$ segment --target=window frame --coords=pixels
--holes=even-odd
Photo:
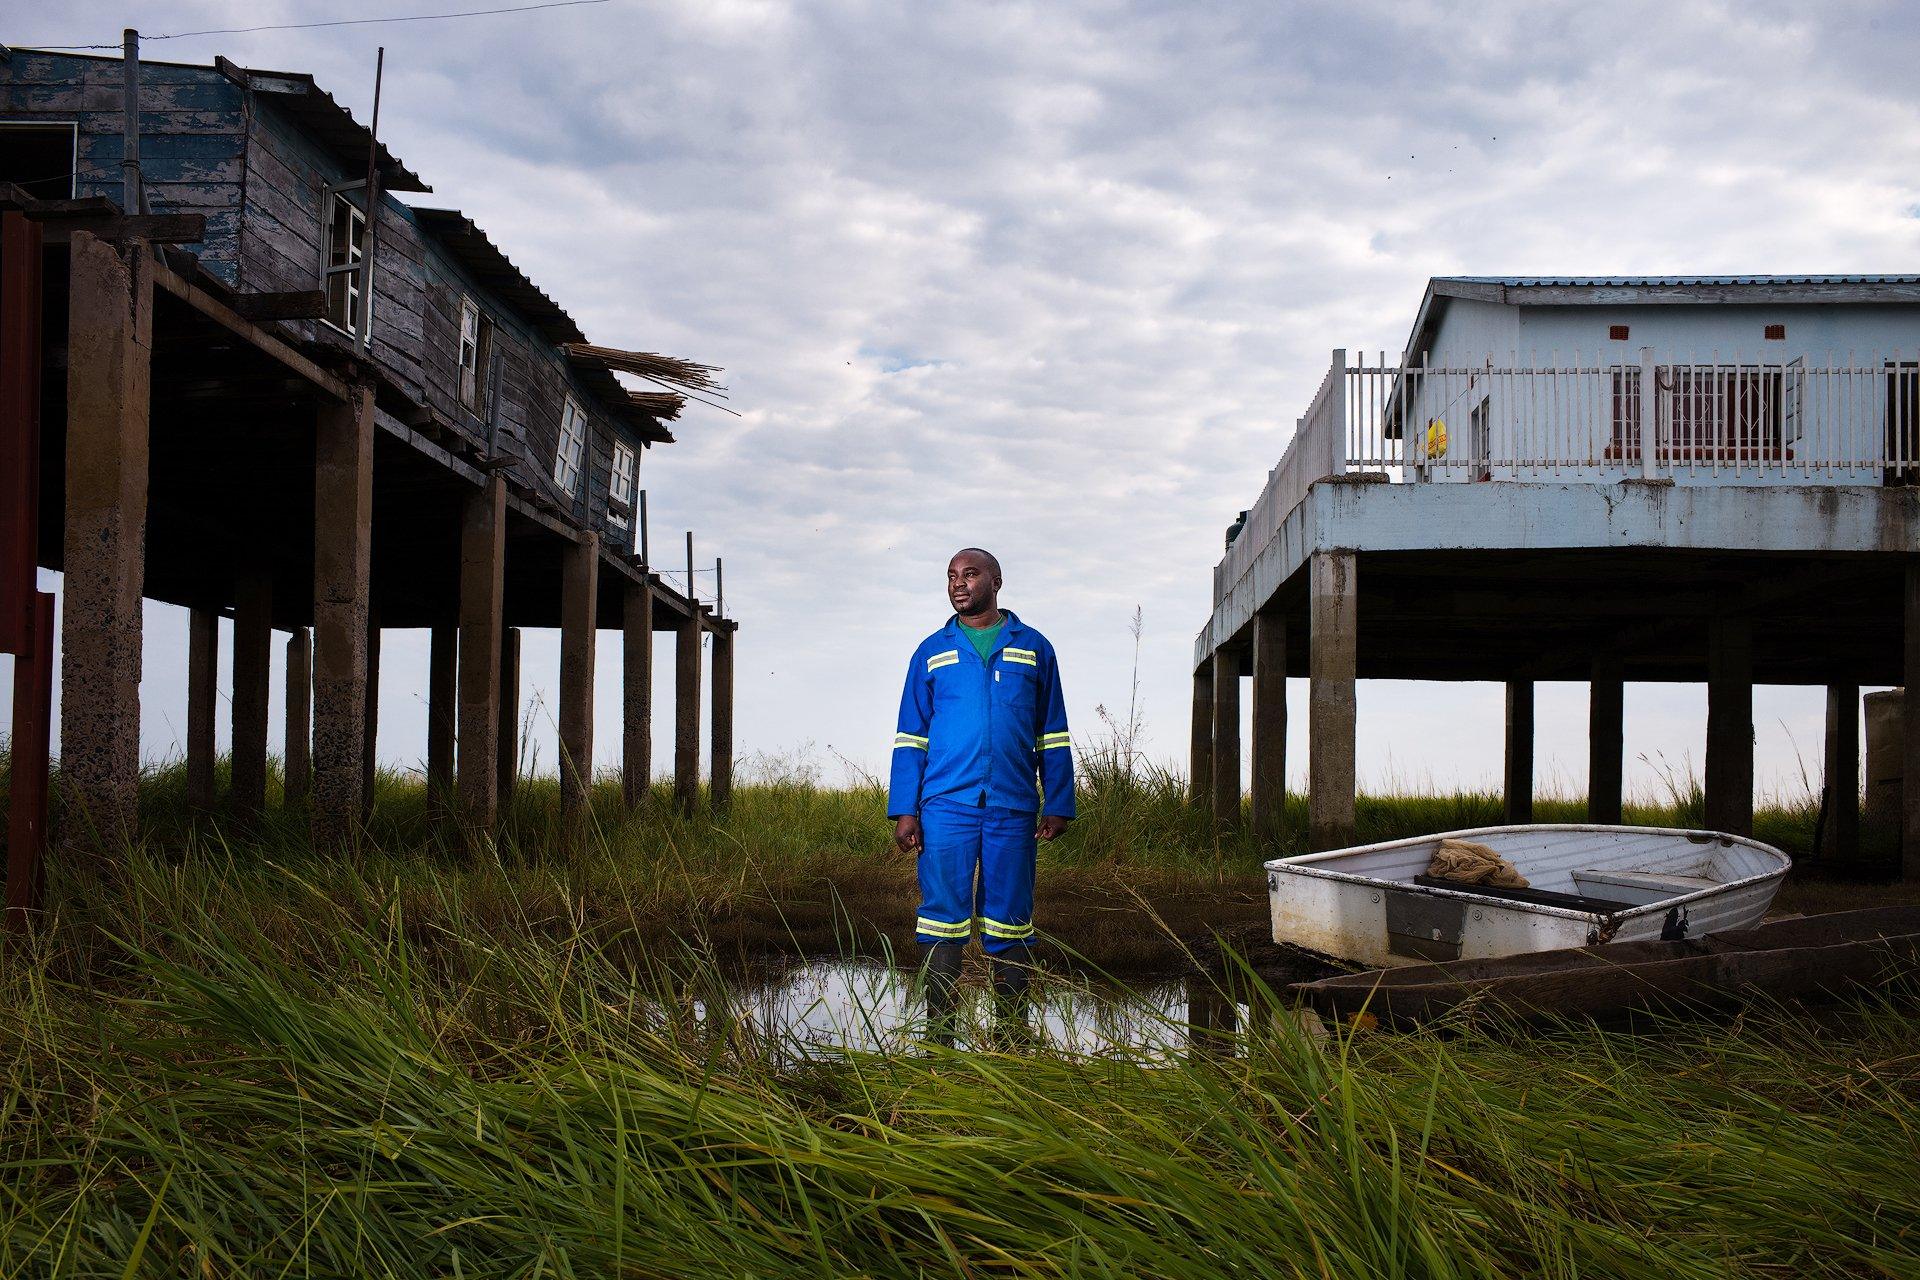
[[[637,490],[638,453],[633,446],[623,439],[616,438],[613,443],[608,490],[608,524],[623,531],[631,529]]]
[[[1792,458],[1794,442],[1787,437],[1787,402],[1791,365],[1756,362],[1710,364],[1663,364],[1656,367],[1661,435],[1655,457],[1670,463],[1761,463]],[[1637,364],[1612,366],[1612,422],[1606,454],[1611,460],[1638,457],[1641,451],[1640,430],[1641,371]]]
[[[461,314],[456,362],[456,398],[462,407],[483,423],[490,420],[492,404],[490,369],[494,333],[497,327],[488,313],[469,295],[461,296]],[[470,339],[468,331],[468,318],[473,318],[473,332]],[[472,362],[468,360],[469,342],[472,346]]]
[[[23,131],[39,130],[49,132],[64,130],[68,138],[68,189],[65,198],[69,199],[78,198],[78,148],[80,128],[78,119],[9,119],[0,121],[0,131],[12,130]]]
[[[553,471],[553,480],[570,499],[578,499],[581,479],[584,475],[584,456],[591,425],[586,414],[572,394],[564,396]],[[578,426],[576,430],[570,431],[570,425]]]
[[[357,339],[360,319],[358,308],[364,301],[369,339],[372,333],[371,300],[361,300],[360,279],[367,239],[368,220],[366,211],[349,199],[345,191],[335,190],[325,211],[322,268],[322,288],[326,295],[328,314],[322,317],[323,323],[344,334]],[[345,259],[335,262],[335,234],[341,207],[347,210],[347,249]],[[342,320],[334,317],[334,280],[336,276],[344,278],[343,298],[345,314]],[[353,234],[357,224],[359,236]]]

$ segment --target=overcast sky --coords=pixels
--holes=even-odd
[[[1075,733],[1095,733],[1097,703],[1125,711],[1134,654],[1128,619],[1143,610],[1139,682],[1151,754],[1184,763],[1192,638],[1205,618],[1224,526],[1255,497],[1337,346],[1397,349],[1432,274],[1913,271],[1920,262],[1920,20],[1900,3],[1261,4],[612,3],[476,19],[150,41],[148,57],[305,70],[365,120],[376,45],[387,46],[382,139],[436,189],[424,202],[462,207],[599,342],[724,364],[740,419],[695,406],[643,463],[657,547],[695,529],[700,560],[725,555],[727,609],[741,621],[737,739],[743,754],[811,760],[828,780],[884,767],[904,663],[915,641],[944,621],[943,563],[963,543],[991,547],[1006,565],[1005,603],[1057,644]],[[1499,777],[1501,692],[1496,686],[1364,684],[1360,704],[1363,785],[1492,785]],[[112,5],[84,2],[14,10],[8,43],[109,43],[127,23],[157,33],[475,7],[450,1]],[[1698,772],[1705,738],[1702,689],[1644,685],[1628,689],[1629,786],[1648,789],[1663,766]],[[1800,791],[1799,753],[1817,780],[1822,694],[1769,688],[1755,698],[1761,792]],[[153,759],[177,752],[184,732],[185,615],[156,605],[149,614],[143,747]],[[381,710],[383,760],[416,765],[424,751],[424,637],[389,632]],[[1584,790],[1585,687],[1553,684],[1540,690],[1539,773],[1548,789]],[[551,766],[556,643],[528,634],[525,672],[544,766]],[[598,762],[619,759],[617,638],[600,651]],[[656,734],[664,768],[671,720],[664,684]],[[1291,773],[1304,775],[1303,715],[1297,715]]]

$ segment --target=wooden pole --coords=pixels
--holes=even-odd
[[[1620,824],[1623,820],[1624,683],[1621,665],[1611,658],[1597,658],[1593,664],[1590,683],[1589,726],[1589,778],[1588,821],[1597,824]]]
[[[366,639],[365,705],[362,722],[363,738],[361,757],[362,777],[360,819],[363,830],[370,826],[376,798],[377,768],[377,741],[382,629],[371,610]]]
[[[43,861],[47,842],[48,791],[54,651],[54,595],[35,592],[31,632],[14,665],[6,899],[6,925],[11,932],[24,929],[41,902]]]
[[[289,811],[307,805],[311,789],[312,640],[310,631],[304,627],[295,629],[287,644],[286,665],[285,730],[283,805]]]
[[[1910,557],[1907,562],[1904,585],[1903,671],[1904,675],[1902,757],[1901,845],[1903,878],[1909,881],[1920,880],[1920,558]]]
[[[125,214],[136,215],[146,212],[140,152],[140,74],[139,33],[135,28],[123,29],[122,100],[122,209]]]
[[[1827,686],[1824,757],[1825,828],[1822,853],[1834,863],[1851,866],[1860,861],[1860,691],[1858,685],[1836,684]]]
[[[689,600],[689,614],[676,631],[675,700],[675,802],[682,814],[691,818],[697,807],[701,668],[701,628],[699,614]]]
[[[143,242],[133,241],[124,256],[111,245],[81,230],[70,240],[69,337],[67,348],[67,440],[64,548],[65,596],[61,613],[61,772],[70,842],[101,854],[133,836],[137,815],[147,494],[153,297],[152,260]]]
[[[202,812],[211,811],[216,800],[218,627],[219,613],[212,608],[193,608],[189,616],[186,748],[186,785],[189,805]]]
[[[1254,832],[1263,845],[1276,844],[1284,838],[1287,709],[1287,626],[1285,616],[1277,612],[1261,612],[1254,618],[1251,802]]]
[[[1315,551],[1310,559],[1309,847],[1317,852],[1351,845],[1355,831],[1355,797],[1357,773],[1357,557],[1350,551]]]
[[[1705,773],[1705,819],[1707,828],[1745,836],[1753,832],[1752,623],[1745,617],[1721,616],[1709,622],[1708,685],[1708,716]]]
[[[1506,715],[1504,803],[1505,821],[1512,825],[1533,822],[1535,722],[1534,687],[1531,681],[1509,680],[1506,685]]]
[[[252,570],[240,574],[236,586],[231,733],[231,792],[236,815],[256,818],[265,809],[270,685],[272,581],[264,571]]]
[[[562,834],[571,847],[585,835],[593,767],[593,703],[599,548],[599,535],[589,532],[563,551],[561,619],[560,709],[559,719]]]
[[[457,690],[456,781],[461,821],[469,839],[491,835],[497,823],[502,777],[512,777],[511,761],[503,770],[499,756],[513,752],[513,726],[517,708],[503,710],[505,505],[505,478],[496,473],[479,489],[467,495],[462,512]]]
[[[521,634],[519,628],[505,628],[502,633],[497,724],[496,787],[498,805],[504,807],[511,801],[519,774],[519,732],[521,653]]]
[[[367,760],[368,644],[373,456],[373,408],[371,387],[357,387],[348,403],[322,405],[316,420],[312,838],[317,849],[328,850],[359,842]]]
[[[1241,822],[1240,721],[1240,650],[1236,647],[1217,650],[1213,666],[1212,709],[1213,743],[1212,773],[1213,777],[1212,813],[1214,829],[1223,836],[1238,831]]]
[[[716,816],[724,814],[730,805],[733,769],[734,651],[734,633],[723,626],[716,626],[713,636],[712,673],[712,702],[710,736],[710,802]]]
[[[645,804],[650,793],[653,656],[653,590],[650,578],[626,587],[623,604],[622,777],[624,799],[630,810]]]
[[[1206,657],[1194,673],[1191,708],[1190,753],[1190,801],[1196,810],[1210,811],[1213,786],[1213,691],[1213,666],[1217,659],[1217,653]]]
[[[449,621],[430,628],[429,651],[427,750],[426,777],[429,811],[437,821],[450,810],[453,797],[458,715],[458,625]]]

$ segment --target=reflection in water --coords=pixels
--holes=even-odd
[[[728,1012],[780,1056],[798,1059],[831,1057],[843,1052],[899,1051],[911,1047],[924,1032],[921,998],[914,976],[877,963],[830,960],[804,962],[756,983],[739,985],[730,994]],[[1032,1041],[1053,1052],[1162,1060],[1187,1052],[1231,1051],[1233,1029],[1245,1009],[1222,998],[1205,979],[1149,983],[1124,989],[1051,973],[1039,973],[1033,983]],[[986,1044],[992,1023],[992,1000],[984,984],[969,980],[962,986],[961,1042],[976,1047]]]

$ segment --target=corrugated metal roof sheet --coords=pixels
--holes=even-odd
[[[1442,276],[1435,279],[1513,287],[1677,287],[1700,286],[1860,284],[1920,284],[1920,274],[1851,274],[1777,275],[1701,275],[1580,277],[1566,276],[1543,277],[1501,276]]]

